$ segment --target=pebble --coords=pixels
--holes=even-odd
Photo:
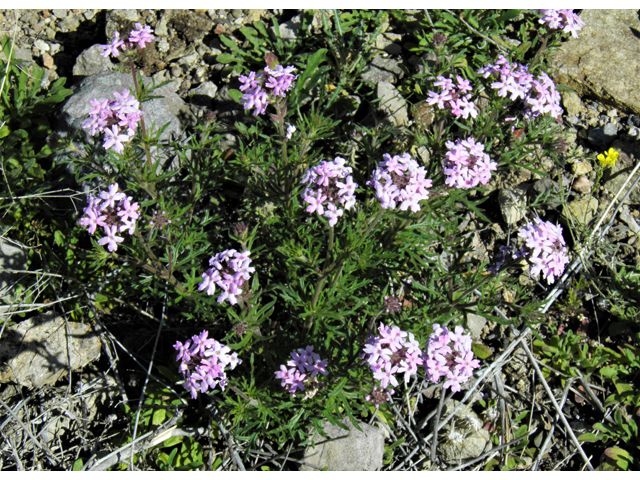
[[[54,67],[54,61],[52,57],[47,53],[42,54],[43,64],[47,69],[53,69]]]
[[[591,185],[589,179],[585,176],[583,175],[578,177],[575,181],[573,185],[573,189],[579,193],[586,193],[590,192],[591,188]]]
[[[579,162],[574,162],[572,165],[572,172],[577,175],[584,175],[592,171],[593,169],[590,163],[578,161]]]
[[[618,132],[618,126],[612,123],[609,123],[605,125],[604,130],[604,134],[608,136],[616,136]]]
[[[637,127],[633,126],[629,128],[628,134],[633,137],[637,137],[640,136],[640,131]]]
[[[42,54],[49,51],[50,47],[48,43],[40,39],[36,39],[34,43],[34,47],[38,49],[39,53]]]

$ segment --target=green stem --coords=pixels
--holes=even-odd
[[[334,245],[334,228],[330,226],[329,234],[329,238],[326,257],[325,256],[325,261],[316,286],[311,306],[313,310],[317,305],[322,288],[326,280],[328,274],[333,267],[327,269],[332,253]],[[315,315],[311,314],[308,318],[305,324],[303,336],[306,337],[312,325]]]
[[[143,144],[147,159],[150,173],[155,175],[155,170],[153,167],[149,146],[146,139],[146,131],[144,119],[142,115],[140,122],[143,140]],[[135,64],[133,60],[131,60],[131,69],[133,78],[134,86],[136,93],[136,98],[140,99],[141,92],[136,73]]]

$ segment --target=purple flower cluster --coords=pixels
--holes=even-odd
[[[90,102],[93,109],[89,111],[90,119],[83,124],[83,128],[88,128],[90,135],[94,136],[98,132],[104,133],[104,140],[103,147],[106,149],[113,148],[115,152],[122,153],[124,149],[124,144],[130,141],[135,134],[135,131],[143,113],[139,108],[139,104],[138,100],[131,96],[129,90],[125,89],[122,94],[114,92],[116,100],[112,101],[105,99],[99,100],[95,99]]]
[[[544,222],[537,217],[534,221],[526,225],[519,231],[518,236],[526,240],[526,247],[531,250],[531,254],[528,258],[533,265],[530,271],[530,276],[537,276],[541,273],[550,285],[555,282],[555,277],[559,277],[564,271],[565,267],[568,262],[567,248],[562,233],[562,227],[555,225],[550,222]]]
[[[395,391],[391,389],[387,390],[374,385],[371,393],[365,396],[365,400],[374,404],[377,409],[381,403],[390,402],[390,397]]]
[[[490,158],[484,151],[484,144],[477,142],[471,136],[468,140],[462,140],[458,139],[455,143],[447,141],[446,146],[449,150],[446,154],[443,173],[447,176],[445,183],[450,186],[455,186],[461,188],[472,188],[479,184],[486,185],[489,181],[491,177],[491,171],[497,170],[497,163]]]
[[[206,289],[208,295],[214,295],[216,285],[218,285],[223,291],[216,301],[222,304],[226,298],[233,306],[239,300],[235,297],[243,293],[243,289],[247,285],[250,278],[250,274],[254,272],[255,268],[249,266],[251,260],[249,257],[251,251],[245,251],[240,253],[233,249],[229,249],[217,254],[210,258],[209,265],[212,267],[202,274],[203,281],[199,285],[198,290],[202,290]]]
[[[429,380],[437,383],[441,377],[445,377],[444,389],[450,388],[453,393],[461,390],[461,385],[472,377],[474,369],[479,368],[479,360],[474,359],[470,335],[464,335],[464,328],[458,325],[452,333],[446,327],[442,327],[438,324],[432,324],[433,332],[430,336],[427,350],[423,354],[423,363]]]
[[[225,369],[228,365],[231,371],[242,361],[238,359],[236,352],[231,352],[230,348],[212,339],[207,338],[209,332],[205,330],[199,335],[195,335],[183,344],[177,341],[174,347],[178,352],[176,360],[181,362],[179,369],[186,379],[184,385],[185,389],[190,391],[193,399],[197,397],[198,392],[204,393],[209,389],[213,390],[218,384],[223,391],[228,382]]]
[[[426,170],[417,163],[407,152],[400,156],[396,155],[392,157],[388,154],[383,154],[383,160],[374,172],[371,180],[366,183],[376,189],[376,196],[384,209],[390,208],[395,209],[398,202],[400,202],[400,210],[405,211],[409,208],[414,212],[420,211],[419,201],[429,199],[428,188],[432,188],[432,181],[426,178]]]
[[[578,38],[578,32],[586,23],[580,19],[578,15],[574,13],[572,9],[561,9],[557,10],[551,9],[540,9],[539,12],[544,16],[538,20],[540,24],[548,24],[549,27],[553,29],[562,29],[566,33],[571,33],[574,38]]]
[[[102,227],[106,236],[102,237],[98,242],[99,246],[107,244],[109,251],[116,251],[118,243],[122,242],[124,238],[116,234],[126,231],[132,236],[135,231],[136,221],[139,217],[138,209],[140,205],[136,202],[132,202],[132,197],[128,197],[123,193],[118,191],[118,184],[114,183],[109,187],[107,191],[101,191],[98,197],[88,196],[88,206],[84,208],[84,212],[85,216],[80,220],[81,225],[88,228],[89,233],[93,235],[98,227]]]
[[[328,374],[326,368],[328,361],[327,359],[321,360],[319,355],[313,352],[313,346],[307,346],[306,349],[298,349],[290,354],[291,358],[286,365],[281,365],[279,371],[275,372],[275,378],[281,380],[281,386],[285,388],[290,394],[295,394],[296,390],[304,391],[312,385],[317,389],[319,385],[315,377],[320,373],[326,376]]]
[[[504,246],[500,246],[499,251],[494,258],[495,265],[487,268],[490,273],[496,276],[506,261],[508,257],[514,260],[520,259],[525,257],[527,253],[523,248],[516,250],[514,246],[506,246],[502,245]]]
[[[243,84],[238,88],[244,93],[242,100],[245,109],[255,108],[253,114],[257,116],[265,113],[267,105],[276,97],[286,97],[286,92],[291,89],[293,82],[298,76],[293,74],[296,68],[292,66],[283,67],[282,65],[277,65],[275,69],[270,69],[267,65],[262,72],[258,73],[251,71],[248,76],[243,75],[239,77],[239,81]]]
[[[120,53],[119,49],[124,51],[128,48],[133,48],[135,44],[141,49],[146,48],[146,43],[150,43],[154,41],[153,30],[148,26],[141,27],[143,26],[139,23],[135,23],[135,30],[131,30],[127,44],[122,38],[121,40],[118,31],[114,31],[114,38],[110,44],[105,45],[101,45],[103,51],[99,54],[106,58],[110,55],[114,57],[118,57]]]
[[[498,90],[498,95],[502,97],[510,96],[511,100],[522,99],[526,106],[523,113],[526,117],[549,113],[552,117],[557,118],[564,112],[560,106],[560,96],[555,87],[554,83],[546,73],[541,73],[535,80],[532,74],[528,73],[528,67],[517,63],[511,64],[503,55],[499,55],[498,59],[495,64],[488,64],[477,71],[486,78],[492,76],[500,79],[491,84],[492,88]]]
[[[451,79],[441,76],[436,76],[438,81],[434,82],[434,86],[440,86],[440,93],[429,91],[429,97],[426,102],[431,105],[436,105],[440,109],[449,109],[455,117],[462,117],[466,119],[470,116],[476,118],[478,112],[475,105],[471,100],[471,94],[472,88],[469,81],[464,79],[460,76],[456,76],[457,84],[456,86]]]
[[[388,388],[389,383],[394,387],[398,386],[398,382],[394,375],[404,373],[405,385],[409,380],[410,376],[417,374],[418,368],[423,362],[419,344],[412,333],[407,333],[396,326],[388,327],[381,323],[378,329],[380,336],[370,336],[365,345],[363,357],[374,373],[373,377],[380,381],[380,387],[388,390],[391,395],[394,391]]]
[[[307,186],[301,196],[304,201],[309,204],[305,210],[310,213],[316,212],[329,219],[329,225],[333,227],[337,223],[337,219],[343,215],[343,209],[348,210],[354,206],[356,201],[354,193],[358,185],[354,183],[351,174],[353,168],[345,166],[345,159],[337,156],[334,161],[324,161],[320,164],[307,170],[302,180]]]

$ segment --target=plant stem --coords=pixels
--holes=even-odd
[[[140,119],[140,123],[142,134],[143,140],[143,144],[147,159],[150,173],[155,175],[155,170],[153,167],[149,146],[146,139],[146,131],[144,119],[144,115]],[[132,59],[130,63],[133,78],[134,86],[136,94],[136,98],[140,101],[141,92],[136,73],[135,63]]]

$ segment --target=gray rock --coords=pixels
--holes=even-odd
[[[602,102],[614,106],[623,111],[640,113],[640,47],[636,32],[640,32],[640,21],[636,10],[599,9],[597,10],[585,10],[579,15],[586,24],[580,32],[578,38],[571,38],[560,47],[551,57],[551,63],[555,71],[554,77],[557,83],[565,84],[574,89],[581,98],[592,95]]]
[[[59,27],[63,32],[66,31],[68,32],[77,30],[80,24],[80,17],[74,14],[66,16],[60,23]]]
[[[483,427],[483,423],[473,410],[466,405],[462,405],[459,410],[455,413],[451,423],[446,426],[440,438],[437,449],[441,459],[448,464],[458,464],[470,459],[476,458],[483,453],[490,439],[490,433]],[[451,411],[458,406],[460,402],[454,400],[446,404],[446,412],[443,416],[448,416]]]
[[[16,243],[5,237],[0,237],[0,299],[9,304],[13,303],[16,299],[13,293],[15,283],[20,279],[21,275],[4,271],[7,270],[27,270],[27,259],[26,250]],[[2,311],[10,311],[10,307],[0,307],[0,318],[2,318]]]
[[[0,383],[13,382],[31,388],[55,383],[66,373],[83,367],[100,357],[101,344],[98,336],[89,325],[76,322],[65,322],[65,318],[44,314],[24,321],[13,327],[7,327],[0,341]]]
[[[498,195],[498,200],[502,216],[504,220],[507,224],[512,225],[524,218],[525,212],[525,201],[526,187],[520,185],[512,190],[510,189],[501,189]]]
[[[589,129],[587,138],[592,144],[598,147],[604,147],[611,143],[615,139],[617,132],[617,127],[616,130],[616,134],[612,135],[606,133],[605,127],[598,127]],[[608,131],[609,132],[613,131],[610,128]]]
[[[616,124],[612,123],[607,123],[604,127],[604,132],[605,136],[610,137],[614,137],[617,135],[618,131],[618,127]]]
[[[51,49],[48,43],[41,39],[36,39],[34,42],[33,46],[38,50],[40,54],[47,52]]]
[[[377,96],[380,101],[379,105],[384,112],[388,115],[391,122],[395,127],[406,126],[408,123],[408,115],[406,101],[392,84],[388,82],[379,82],[377,89]]]
[[[392,55],[400,55],[402,52],[402,46],[398,43],[394,43],[402,41],[402,36],[398,34],[387,32],[388,33],[379,34],[376,40],[375,45],[377,49],[382,50]]]
[[[480,315],[469,313],[467,315],[467,328],[472,338],[479,341],[482,330],[487,323],[487,319]]]
[[[628,134],[629,136],[636,137],[640,136],[640,131],[637,127],[633,126],[631,127],[629,127]]]
[[[565,108],[568,115],[572,116],[576,116],[581,113],[585,111],[585,107],[582,104],[579,96],[575,92],[571,91],[563,91],[561,97],[562,95],[562,103]]]
[[[133,90],[133,80],[130,74],[114,72],[106,75],[93,75],[86,78],[80,85],[76,93],[69,98],[61,110],[62,137],[66,131],[73,130],[82,131],[85,139],[91,141],[88,130],[82,128],[82,124],[88,119],[88,113],[91,108],[90,101],[95,98],[100,99],[104,98],[113,99],[113,92],[121,92],[125,89]],[[154,91],[154,95],[160,95],[164,97],[150,100],[142,105],[146,127],[150,128],[152,123],[155,123],[155,128],[159,128],[166,123],[171,123],[161,136],[159,140],[168,140],[175,136],[180,136],[186,124],[195,122],[195,118],[189,110],[188,105],[175,93],[170,85],[166,85]],[[149,78],[142,76],[145,83],[150,82]]]
[[[369,85],[373,87],[383,82],[391,83],[395,83],[396,79],[395,75],[391,72],[378,68],[374,66],[370,66],[362,75],[362,79]]]
[[[593,219],[598,207],[598,200],[592,197],[588,197],[572,201],[563,206],[562,213],[566,218],[570,218],[575,222],[581,225],[586,225]]]
[[[607,169],[603,175],[604,187],[611,193],[615,195],[623,186],[636,164],[640,159],[640,142],[634,141],[627,142],[616,140],[610,147],[620,152],[615,165]],[[630,193],[629,197],[625,199],[625,203],[631,203],[636,204],[640,203],[640,185]],[[626,189],[630,187],[640,175],[638,171],[634,178],[628,183]],[[622,199],[626,192],[623,192]]]
[[[197,100],[197,97],[203,97],[209,101],[213,100],[215,98],[218,88],[212,81],[208,81],[203,83],[196,88],[189,92],[193,95],[193,100]]]
[[[109,57],[104,57],[99,54],[103,51],[101,45],[96,44],[82,52],[77,58],[74,66],[72,72],[74,76],[88,76],[97,74],[103,72],[113,70],[114,67]]]
[[[279,24],[279,28],[280,38],[288,40],[293,40],[297,38],[299,31],[302,25],[302,21],[300,15],[294,17],[290,20],[280,25]],[[270,28],[275,32],[274,27]]]
[[[384,452],[384,435],[382,431],[365,423],[359,422],[360,431],[355,428],[347,417],[341,421],[349,428],[349,432],[324,420],[322,426],[329,439],[346,436],[333,441],[318,444],[326,439],[317,432],[314,435],[316,446],[305,451],[303,461],[313,466],[301,465],[300,471],[313,471],[325,468],[330,471],[372,471],[381,470]]]

